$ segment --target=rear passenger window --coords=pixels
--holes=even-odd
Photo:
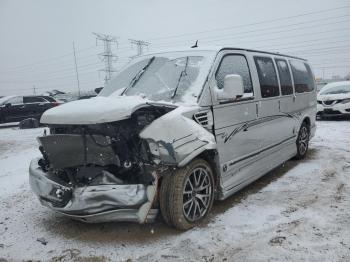
[[[224,79],[226,75],[231,74],[236,74],[241,76],[243,80],[244,88],[244,93],[248,93],[249,95],[248,96],[253,95],[253,90],[251,78],[249,69],[248,64],[246,58],[242,55],[228,55],[224,56],[219,66],[219,68],[216,74],[217,88],[222,89],[224,85]]]
[[[46,100],[40,97],[24,97],[24,103],[37,103],[46,102]]]
[[[286,60],[280,59],[275,59],[280,80],[281,89],[282,95],[288,95],[293,94],[293,89],[291,76],[289,68],[287,63]]]
[[[267,57],[254,57],[255,63],[257,68],[260,85],[261,93],[261,95],[263,98],[279,96],[279,88],[276,71],[272,59]]]
[[[313,90],[314,90],[314,84],[313,75],[311,69],[308,64],[305,63],[300,61],[290,61],[291,66],[292,70],[295,88],[295,91],[298,93],[309,92]]]

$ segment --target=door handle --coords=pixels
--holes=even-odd
[[[256,105],[256,117],[258,118],[259,117],[258,104],[259,103],[254,104]]]

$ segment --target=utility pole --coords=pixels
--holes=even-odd
[[[112,74],[116,71],[113,65],[113,62],[117,61],[117,57],[112,51],[112,44],[116,44],[118,47],[118,44],[117,37],[105,34],[93,33],[96,37],[96,46],[98,42],[98,41],[102,41],[104,46],[104,52],[100,53],[99,56],[101,60],[105,62],[105,68],[100,70],[105,72],[105,84],[112,78]]]
[[[143,54],[144,47],[146,47],[150,45],[150,43],[142,40],[129,39],[129,40],[132,45],[136,45],[137,49],[137,54],[134,56],[133,57],[139,56]]]
[[[75,44],[73,40],[73,47],[74,59],[75,63],[76,75],[77,79],[78,93],[79,98],[81,95],[80,88],[79,77],[77,64],[76,57]]]
[[[33,94],[36,95],[36,88],[34,84],[33,87]]]

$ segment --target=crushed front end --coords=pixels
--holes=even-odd
[[[60,124],[49,124],[50,133],[38,138],[42,157],[32,160],[29,171],[31,188],[43,205],[67,216],[87,222],[130,221],[144,223],[154,220],[159,210],[156,208],[158,181],[160,175],[167,167],[155,164],[150,156],[148,143],[139,137],[140,131],[154,120],[173,109],[165,108],[150,107],[138,110],[132,114],[130,118],[114,122],[82,125]]]

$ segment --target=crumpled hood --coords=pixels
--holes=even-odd
[[[72,124],[76,125],[83,124],[96,124],[116,121],[129,118],[134,111],[147,105],[150,101],[137,96],[126,96],[104,97],[97,97],[83,100],[79,100],[71,102],[58,106],[46,111],[42,116],[40,122],[46,124]]]

